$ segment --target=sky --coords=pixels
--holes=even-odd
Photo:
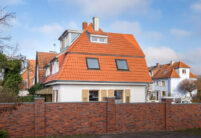
[[[201,75],[201,4],[201,0],[0,0],[0,8],[5,7],[6,12],[15,12],[15,19],[10,20],[11,26],[0,28],[7,35],[11,36],[13,38],[8,42],[12,45],[19,45],[19,51],[29,59],[35,59],[36,55],[36,51],[42,51],[46,52],[51,51],[59,51],[60,44],[58,40],[59,36],[67,29],[81,29],[83,21],[92,22],[92,17],[96,16],[99,17],[101,29],[106,32],[133,34],[144,52],[148,66],[155,65],[156,63],[165,64],[169,63],[171,60],[178,61],[182,61],[190,66],[191,66],[192,72],[198,75]]]

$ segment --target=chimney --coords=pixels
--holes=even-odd
[[[170,62],[170,65],[173,65],[174,63],[174,61],[172,59]]]
[[[99,18],[97,17],[93,17],[93,27],[95,31],[99,31]]]
[[[87,28],[88,24],[87,22],[83,22],[82,25],[82,30],[85,30]]]
[[[160,65],[160,63],[156,63],[156,67],[159,67]]]

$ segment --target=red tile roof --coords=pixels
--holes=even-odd
[[[30,88],[33,84],[33,82],[35,75],[35,69],[36,61],[34,60],[28,60],[29,70],[29,87],[27,87],[28,79],[28,72],[26,68],[25,70],[22,74],[21,76],[23,81],[25,82],[22,89],[26,89]]]
[[[99,32],[94,32],[93,28],[91,23],[80,36],[70,47],[65,54],[58,56],[60,68],[59,72],[46,78],[45,83],[49,82],[53,80],[60,80],[83,81],[98,81],[127,82],[153,82],[149,75],[147,65],[145,59],[144,54],[134,37],[130,34],[106,33],[101,31],[101,28]],[[91,43],[88,36],[89,31],[96,34],[98,33],[103,34],[107,34],[108,38],[108,44],[95,43]],[[86,57],[92,57],[99,58],[100,70],[88,70],[86,63]],[[126,59],[129,67],[129,71],[118,71],[116,65],[115,59]]]
[[[180,77],[178,73],[177,73],[175,69],[180,68],[190,68],[190,67],[182,62],[175,62],[173,65],[169,64],[162,65],[161,68],[159,68],[157,72],[154,74],[152,78],[155,79],[170,78],[178,78]],[[190,77],[195,78],[193,77],[197,77],[195,75],[190,72]],[[153,67],[152,71],[154,69]]]

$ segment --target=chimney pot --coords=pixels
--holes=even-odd
[[[83,22],[82,25],[82,30],[85,30],[87,28],[88,24],[87,22]]]
[[[95,31],[99,31],[99,18],[97,17],[93,17],[93,27]]]
[[[156,66],[159,67],[160,65],[160,63],[156,63]]]

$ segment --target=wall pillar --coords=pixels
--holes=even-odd
[[[45,136],[45,109],[44,98],[35,98],[34,101],[35,105],[34,103],[35,114],[34,119],[35,119],[35,123],[33,124],[35,124],[34,128],[35,126],[35,137],[41,136]]]
[[[116,131],[116,111],[115,98],[113,97],[107,97],[106,99],[107,103],[106,116],[106,132],[110,134],[113,133],[117,132]]]
[[[162,97],[162,102],[166,103],[165,104],[165,130],[171,130],[171,124],[170,123],[172,122],[169,121],[171,114],[171,106],[173,99],[172,97],[164,97],[163,99]]]

